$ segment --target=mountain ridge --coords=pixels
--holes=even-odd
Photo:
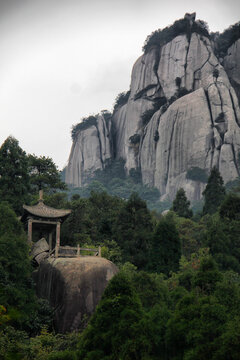
[[[173,199],[178,189],[183,186],[189,199],[193,201],[201,198],[206,183],[200,181],[192,180],[187,175],[190,170],[195,168],[204,171],[208,174],[213,166],[217,166],[225,182],[231,181],[239,176],[240,132],[240,116],[239,103],[240,75],[239,67],[240,36],[227,50],[224,58],[218,58],[216,54],[217,40],[213,41],[208,33],[206,23],[195,19],[195,14],[185,14],[184,19],[178,20],[165,31],[167,41],[159,40],[157,44],[156,39],[162,32],[158,31],[152,44],[153,32],[145,44],[145,53],[138,58],[133,67],[131,78],[130,93],[118,98],[112,117],[103,112],[95,116],[95,121],[86,126],[81,131],[76,131],[66,171],[66,182],[73,186],[84,186],[98,169],[102,170],[113,160],[124,159],[127,174],[132,169],[140,169],[143,183],[158,188],[162,199]]]

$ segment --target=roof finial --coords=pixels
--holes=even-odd
[[[39,202],[43,202],[43,190],[41,190],[43,189],[39,190]]]

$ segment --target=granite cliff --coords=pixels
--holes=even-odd
[[[117,267],[111,262],[103,258],[94,256],[87,256],[78,258],[49,258],[41,262],[40,266],[33,276],[36,283],[37,295],[41,298],[47,299],[54,310],[54,330],[62,333],[76,330],[82,327],[87,316],[91,315],[100,300],[109,280],[118,272]]]
[[[199,200],[206,183],[204,179],[189,176],[191,169],[207,175],[213,166],[217,166],[226,184],[239,176],[240,132],[240,112],[239,108],[240,90],[240,38],[230,44],[223,57],[216,52],[216,36],[210,36],[205,23],[195,19],[195,14],[186,14],[184,18],[175,22],[173,26],[153,33],[147,40],[144,47],[144,53],[134,64],[131,78],[130,91],[124,102],[116,106],[112,116],[107,118],[104,113],[96,116],[96,120],[76,131],[66,172],[66,182],[74,186],[83,186],[97,169],[103,169],[110,161],[121,158],[125,160],[125,168],[127,173],[132,169],[140,169],[143,183],[157,187],[160,191],[162,200],[167,197],[173,199],[178,189],[183,186],[189,199]]]

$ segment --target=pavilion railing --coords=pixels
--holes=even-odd
[[[83,248],[78,245],[76,246],[78,247],[64,246],[56,246],[51,252],[52,255],[55,251],[55,258],[62,257],[75,257],[88,256],[89,254],[81,254],[84,252],[90,253],[94,253],[95,256],[97,256],[101,257],[101,249],[100,245],[98,248]]]

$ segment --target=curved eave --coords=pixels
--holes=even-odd
[[[57,209],[50,207],[46,205],[42,202],[37,203],[39,204],[33,206],[23,205],[24,212],[30,215],[35,216],[42,218],[48,218],[53,219],[66,218],[71,212],[71,210],[67,209]]]

